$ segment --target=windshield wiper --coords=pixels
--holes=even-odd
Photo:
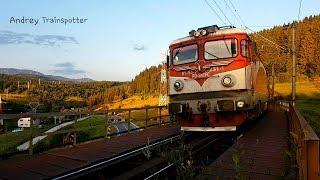
[[[229,48],[226,43],[225,39],[223,39],[225,45],[230,55],[233,56]]]
[[[205,52],[214,57],[217,59],[219,59],[219,57],[213,54],[208,52],[209,51],[205,51]]]

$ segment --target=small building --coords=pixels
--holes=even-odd
[[[20,118],[18,121],[18,127],[24,127],[22,128],[30,127],[31,118],[29,117],[25,118]],[[38,126],[40,124],[40,120],[38,119],[34,120],[33,119],[33,124],[34,126]]]

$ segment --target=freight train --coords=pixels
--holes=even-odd
[[[267,108],[267,104],[269,91],[265,69],[256,52],[256,46],[245,30],[231,26],[220,27],[213,25],[190,31],[188,36],[173,41],[169,47],[169,54],[167,59],[168,77],[169,113],[171,119],[178,121],[183,131],[236,131],[245,121],[254,119],[263,113]]]

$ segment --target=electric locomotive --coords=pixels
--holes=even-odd
[[[247,120],[254,119],[266,110],[269,90],[267,83],[266,71],[256,52],[255,44],[250,38],[245,30],[231,26],[219,27],[216,24],[211,26],[203,27],[189,32],[189,36],[174,40],[169,47],[169,55],[167,60],[168,74],[169,113],[171,118],[179,122],[182,131],[234,131]]]

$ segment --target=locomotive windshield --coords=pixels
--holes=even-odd
[[[231,58],[236,56],[237,54],[237,43],[236,39],[222,39],[224,40],[220,40],[210,41],[205,43],[205,59],[210,60],[212,60],[224,58]]]
[[[196,61],[198,58],[198,46],[195,44],[191,45],[190,45],[174,49],[172,55],[173,53],[173,64],[175,65],[187,63]]]

